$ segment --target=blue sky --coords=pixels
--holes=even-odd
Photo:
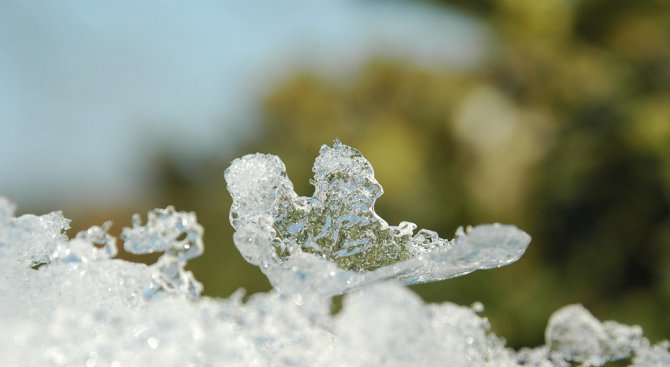
[[[171,2],[123,0],[103,3],[78,0],[51,2],[25,2],[16,0],[0,2],[0,195],[29,205],[129,200],[150,191],[146,175],[151,152],[162,146],[184,157],[231,150],[236,142],[253,133],[256,102],[273,82],[295,69],[306,67],[326,73],[347,73],[372,55],[388,55],[424,63],[447,63],[465,68],[479,60],[486,34],[480,24],[457,13],[428,5],[399,1],[342,0],[304,1],[219,1]]]

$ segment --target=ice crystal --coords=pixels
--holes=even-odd
[[[170,207],[149,212],[146,225],[135,215],[132,227],[122,230],[125,250],[136,253],[163,252],[156,264],[146,265],[116,259],[116,239],[108,233],[110,222],[94,226],[70,239],[64,234],[70,223],[60,212],[14,217],[15,205],[0,196],[0,366],[318,366],[401,366],[508,367],[535,366],[539,367],[596,366],[620,359],[630,359],[633,367],[666,367],[670,365],[669,342],[649,343],[639,327],[599,321],[580,305],[565,306],[550,318],[544,346],[516,351],[506,347],[503,340],[491,333],[481,305],[465,307],[449,303],[427,304],[399,282],[422,282],[456,276],[476,269],[506,265],[520,256],[530,238],[512,226],[488,225],[457,233],[456,239],[447,241],[428,231],[414,232],[415,226],[407,221],[391,227],[374,213],[372,206],[381,193],[370,166],[357,151],[337,143],[332,148],[324,147],[315,167],[315,197],[301,199],[293,191],[279,158],[266,155],[247,156],[236,161],[226,175],[235,200],[230,217],[236,229],[234,240],[244,257],[260,266],[281,289],[251,296],[242,303],[243,290],[224,300],[200,297],[200,285],[184,267],[187,261],[203,253],[202,230],[193,213],[179,212]],[[330,294],[347,291],[341,312],[332,315]]]
[[[289,292],[299,292],[309,289],[328,295],[341,293],[349,289],[388,279],[411,284],[446,279],[478,270],[503,266],[516,261],[523,253],[531,239],[527,234],[513,226],[496,224],[477,226],[466,231],[459,229],[454,240],[441,239],[436,232],[424,229],[415,232],[417,226],[410,222],[402,222],[397,226],[391,226],[374,212],[374,204],[384,191],[375,178],[372,165],[356,150],[335,140],[332,147],[323,145],[313,167],[314,178],[310,181],[315,188],[313,197],[301,197],[296,194],[280,159],[274,155],[252,154],[235,160],[224,174],[233,200],[229,219],[236,230],[234,242],[247,261],[260,266],[276,288]]]
[[[204,250],[204,245],[202,239],[203,229],[197,222],[195,214],[186,212],[177,212],[174,207],[170,206],[164,209],[156,209],[148,214],[147,224],[142,226],[140,215],[133,215],[133,228],[124,228],[121,237],[124,241],[124,249],[129,252],[137,254],[164,252],[157,262],[151,266],[153,272],[152,281],[145,290],[144,296],[148,298],[161,293],[161,291],[179,294],[194,299],[198,297],[202,289],[202,285],[194,278],[192,273],[184,270],[187,260],[200,256]]]
[[[638,326],[632,327],[620,324],[613,321],[608,321],[601,323],[581,305],[569,305],[554,313],[550,319],[546,332],[546,340],[550,355],[555,355],[568,361],[582,363],[586,365],[601,365],[609,361],[613,361],[630,357],[635,349],[639,348],[642,343],[642,329]]]
[[[205,249],[202,241],[203,229],[197,222],[195,214],[186,212],[177,212],[174,207],[170,206],[164,209],[156,209],[148,213],[148,220],[146,225],[141,225],[141,217],[137,214],[132,218],[133,228],[124,228],[121,237],[124,241],[124,249],[129,252],[137,254],[144,254],[158,252],[164,252],[168,255],[184,261],[200,256]]]
[[[49,257],[48,263],[59,262],[82,262],[103,260],[111,258],[117,255],[116,239],[107,233],[112,223],[108,221],[101,226],[92,226],[87,230],[78,233],[75,238],[71,240],[66,244],[62,243],[57,245],[56,248]]]

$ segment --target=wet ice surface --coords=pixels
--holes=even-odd
[[[174,207],[170,206],[164,209],[156,209],[148,213],[147,225],[142,225],[140,216],[136,214],[133,218],[133,228],[123,228],[121,237],[124,241],[124,249],[130,253],[143,254],[163,252],[163,254],[156,263],[151,266],[153,270],[151,282],[144,291],[143,296],[147,298],[156,295],[161,295],[165,292],[177,294],[193,299],[198,298],[203,286],[193,277],[192,273],[184,270],[187,261],[201,255],[204,250],[204,245],[202,240],[203,228],[198,224],[194,213],[182,212],[177,212]]]
[[[318,292],[324,295],[340,294],[348,290],[383,280],[392,280],[410,284],[447,279],[481,269],[500,267],[516,261],[524,252],[530,241],[528,234],[513,226],[496,224],[477,226],[466,231],[460,227],[453,240],[440,238],[436,232],[424,229],[417,231],[414,223],[402,222],[397,226],[391,226],[374,212],[374,204],[384,191],[375,178],[372,166],[357,150],[335,141],[332,147],[323,145],[313,167],[314,177],[311,181],[315,188],[313,197],[301,197],[296,194],[280,159],[274,155],[252,154],[235,160],[224,174],[233,200],[230,216],[231,222],[236,231],[234,238],[235,244],[246,259],[261,268],[276,288],[286,292]]]
[[[145,265],[116,259],[116,239],[108,234],[109,222],[91,228],[69,239],[63,233],[70,223],[58,212],[41,216],[27,215],[16,218],[14,205],[0,196],[0,366],[289,366],[571,366],[575,363],[594,367],[618,359],[630,359],[631,366],[670,366],[669,343],[650,344],[639,327],[622,325],[612,321],[600,322],[579,304],[559,309],[549,320],[544,346],[516,351],[506,348],[502,339],[489,332],[489,324],[479,309],[450,304],[427,304],[400,283],[423,282],[457,276],[477,269],[507,265],[521,255],[530,238],[513,226],[490,225],[459,232],[454,240],[442,240],[431,232],[417,231],[408,222],[392,228],[375,215],[371,204],[382,193],[367,162],[349,147],[324,148],[316,166],[317,199],[297,198],[276,156],[252,155],[236,161],[226,175],[236,201],[230,215],[236,229],[235,242],[246,259],[260,266],[279,288],[267,293],[252,295],[242,303],[243,290],[224,300],[200,297],[201,286],[184,267],[187,261],[203,253],[202,230],[193,213],[180,212],[170,207],[149,212],[145,225],[138,215],[122,233],[125,250],[136,253],[163,253],[155,264]],[[333,316],[330,294],[345,292],[342,310]],[[357,160],[355,178],[338,173],[349,159]],[[345,158],[324,161],[329,154]]]

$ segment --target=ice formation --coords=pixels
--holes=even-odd
[[[204,245],[202,240],[203,228],[198,224],[194,213],[176,212],[174,207],[170,206],[165,209],[156,209],[148,214],[148,221],[145,226],[141,225],[141,219],[139,215],[133,216],[133,228],[123,228],[121,237],[124,241],[124,249],[130,253],[141,254],[163,252],[163,256],[151,267],[157,270],[152,273],[152,281],[144,292],[145,299],[163,291],[183,295],[195,300],[200,294],[202,286],[193,276],[191,272],[184,271],[185,263],[190,259],[200,256],[204,250]]]
[[[335,141],[332,147],[323,145],[313,167],[315,191],[313,197],[301,197],[296,194],[280,159],[274,155],[252,154],[235,160],[224,174],[233,200],[229,219],[236,230],[234,242],[244,257],[250,262],[261,267],[276,289],[289,292],[318,292],[324,295],[340,294],[348,290],[384,280],[394,280],[408,284],[429,282],[459,276],[476,270],[503,266],[516,261],[524,252],[530,241],[528,234],[513,226],[496,224],[479,226],[465,230],[459,227],[454,240],[441,239],[434,231],[423,229],[413,233],[417,226],[410,222],[402,222],[397,226],[390,226],[374,212],[374,203],[383,191],[376,179],[371,165],[357,150]]]
[[[178,212],[172,207],[150,211],[146,225],[134,216],[132,227],[122,230],[125,250],[136,253],[163,252],[159,260],[150,266],[116,259],[116,240],[107,233],[110,223],[92,227],[69,240],[63,233],[70,223],[59,213],[15,217],[13,203],[0,198],[0,366],[407,366],[570,366],[575,363],[595,367],[617,359],[630,359],[631,366],[670,366],[669,342],[651,345],[639,327],[599,321],[584,308],[575,304],[558,310],[548,321],[545,346],[517,351],[505,347],[503,340],[489,332],[488,320],[479,315],[480,307],[465,307],[449,303],[426,304],[402,284],[448,278],[478,269],[505,265],[520,257],[530,238],[515,227],[498,225],[479,226],[470,231],[459,231],[455,240],[447,241],[428,231],[413,232],[414,226],[407,222],[391,227],[375,214],[371,206],[382,191],[368,163],[353,149],[337,143],[332,147],[324,147],[315,165],[315,197],[301,198],[294,194],[279,159],[265,155],[248,156],[234,162],[226,175],[235,202],[230,215],[237,232],[234,241],[246,259],[260,266],[278,288],[242,301],[243,290],[224,300],[200,296],[201,285],[183,268],[187,261],[203,253],[202,230],[193,213]],[[342,311],[332,315],[330,295],[345,292]]]

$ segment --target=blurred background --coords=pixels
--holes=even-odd
[[[60,209],[73,220],[70,235],[111,218],[116,236],[134,213],[174,204],[180,210],[194,211],[205,228],[206,254],[188,264],[209,295],[226,297],[239,287],[255,292],[271,289],[265,277],[242,259],[232,243],[228,214],[230,203],[222,173],[232,159],[251,152],[277,153],[284,161],[299,194],[310,195],[311,166],[320,146],[337,138],[361,151],[372,163],[385,192],[378,202],[376,211],[392,225],[407,219],[450,238],[459,225],[499,222],[516,224],[534,237],[527,254],[515,265],[492,271],[481,271],[458,279],[411,287],[429,302],[484,303],[494,330],[514,347],[542,344],[544,327],[551,312],[568,303],[582,303],[600,318],[641,325],[652,340],[670,337],[670,61],[670,2],[609,0],[280,1],[210,1],[174,3],[123,0],[104,4],[77,0],[37,3],[0,1],[0,193],[19,204],[19,213],[43,213]]]

